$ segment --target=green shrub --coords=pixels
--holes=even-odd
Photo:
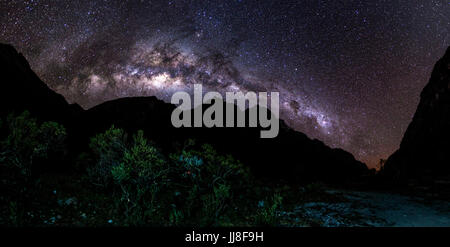
[[[202,197],[203,210],[203,214],[206,220],[211,219],[210,223],[218,223],[217,220],[219,220],[221,215],[223,214],[230,205],[231,195],[231,187],[226,184],[218,184],[214,185],[212,193],[208,193]]]
[[[142,131],[138,131],[134,138],[131,148],[125,151],[122,161],[119,165],[113,167],[111,171],[114,181],[120,188],[121,204],[124,208],[128,224],[143,224],[147,222],[157,222],[161,217],[161,211],[166,208],[165,202],[158,201],[158,195],[167,185],[167,176],[169,169],[160,152],[154,146],[149,144],[145,138]]]
[[[50,159],[62,154],[64,151],[64,141],[66,137],[66,132],[63,126],[54,122],[46,122],[39,124],[36,119],[30,117],[30,113],[26,111],[18,116],[10,115],[7,120],[8,133],[6,139],[1,142],[0,158],[0,162],[5,165],[8,169],[13,169],[25,178],[31,177],[33,169],[35,168],[37,161]]]
[[[222,225],[230,220],[238,199],[237,195],[245,194],[249,188],[249,172],[242,164],[229,155],[221,155],[210,145],[205,144],[197,147],[194,141],[190,140],[181,151],[170,155],[170,160],[165,160],[160,151],[145,138],[142,131],[138,131],[131,141],[127,141],[125,132],[119,129],[112,128],[92,138],[90,147],[97,158],[95,164],[89,171],[91,177],[100,184],[113,190],[116,200],[116,211],[122,213],[124,217],[124,223],[131,225],[155,224],[160,225]]]
[[[113,183],[111,170],[115,167],[119,165],[122,161],[124,155],[127,150],[127,135],[124,130],[116,128],[113,125],[112,127],[104,132],[105,133],[98,134],[92,138],[91,138],[89,146],[94,155],[95,164],[87,168],[88,175],[93,183],[102,187],[107,187]]]
[[[9,219],[8,219],[12,226],[18,226],[22,225],[23,221],[24,213],[22,212],[20,212],[22,208],[23,207],[19,207],[17,202],[13,201],[9,202],[9,208],[8,206],[9,212]]]
[[[179,195],[180,199],[176,205],[178,210],[183,212],[184,219],[190,223],[195,222],[201,225],[222,225],[224,221],[229,220],[230,209],[233,209],[233,202],[237,200],[236,194],[245,193],[248,188],[248,181],[249,177],[248,170],[244,168],[242,164],[229,155],[220,155],[211,145],[205,144],[198,149],[196,149],[194,144],[191,140],[179,154],[172,154],[171,158],[173,165],[173,173],[172,177],[179,182],[174,184]]]
[[[168,207],[168,202],[158,200],[158,196],[167,186],[167,176],[170,168],[158,149],[145,138],[143,131],[139,131],[133,137],[131,141],[128,141],[126,132],[113,126],[106,131],[91,138],[90,147],[95,157],[95,164],[88,168],[88,174],[92,182],[105,188],[109,188],[113,190],[116,200],[116,210],[124,215],[124,223],[131,225],[139,225],[148,223],[152,224],[159,223]]]
[[[279,224],[279,218],[277,213],[278,213],[282,204],[282,196],[279,194],[274,194],[271,198],[265,201],[262,201],[258,202],[258,208],[255,220],[255,224],[261,226],[274,226]]]
[[[64,141],[66,136],[66,132],[63,126],[54,122],[48,122],[40,123],[34,118],[30,117],[30,113],[26,111],[17,116],[10,114],[3,129],[5,138],[0,142],[0,180],[1,190],[7,193],[0,198],[3,202],[9,215],[6,220],[12,225],[19,226],[26,224],[28,217],[25,212],[31,210],[36,199],[36,194],[40,185],[38,177],[38,170],[44,166],[47,166],[49,162],[61,161],[65,151]]]

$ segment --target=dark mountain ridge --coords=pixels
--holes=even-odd
[[[63,123],[69,131],[69,145],[74,154],[86,148],[90,137],[114,125],[132,133],[142,129],[149,138],[165,150],[171,150],[189,138],[194,138],[202,142],[210,143],[222,151],[233,155],[249,166],[257,175],[272,179],[284,179],[297,182],[307,182],[320,180],[325,182],[342,183],[359,178],[368,172],[367,167],[362,163],[354,159],[353,155],[341,149],[332,149],[319,140],[312,140],[302,133],[292,130],[281,119],[279,135],[275,138],[269,139],[260,139],[260,128],[176,128],[172,126],[170,119],[171,114],[175,106],[164,102],[154,97],[145,97],[123,98],[103,103],[88,110],[84,110],[76,104],[68,104],[62,96],[52,91],[36,75],[31,69],[25,58],[10,45],[0,45],[0,72],[3,78],[0,84],[1,100],[0,117],[4,118],[10,112],[19,113],[28,109],[33,115],[42,120],[51,120]]]
[[[47,87],[31,69],[29,64],[23,55],[17,52],[13,46],[0,44],[0,64],[1,68],[0,99],[1,108],[0,109],[0,115],[3,116],[9,112],[21,112],[26,109],[37,115],[44,120],[54,120],[63,121],[82,112],[82,108],[76,104],[68,104],[62,95],[56,93]]]
[[[383,173],[391,177],[399,179],[419,178],[428,176],[436,178],[437,177],[450,177],[450,74],[450,46],[444,55],[435,65],[428,83],[421,92],[419,104],[412,120],[407,129],[401,142],[400,147],[396,152],[389,157],[384,167]]]

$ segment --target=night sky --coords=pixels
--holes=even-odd
[[[12,1],[0,0],[0,42],[14,45],[29,61],[33,69],[51,88],[64,95],[69,102],[76,102],[88,108],[107,100],[125,96],[154,95],[169,102],[173,92],[180,90],[190,91],[192,83],[202,83],[205,90],[220,91],[280,91],[281,118],[294,128],[333,147],[339,147],[351,152],[359,159],[374,167],[380,158],[386,158],[397,148],[418,104],[420,92],[427,82],[434,64],[444,53],[450,42],[450,1],[437,1],[249,1],[244,0],[186,1]]]

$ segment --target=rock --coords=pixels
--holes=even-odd
[[[77,203],[77,199],[74,197],[70,198],[69,198],[65,201],[65,205],[69,206],[70,205],[76,205]]]
[[[436,63],[432,72],[430,80],[421,93],[419,104],[412,120],[407,129],[401,142],[400,148],[396,152],[390,156],[385,165],[382,174],[404,181],[411,178],[418,178],[428,176],[433,178],[450,175],[450,69],[450,46],[443,57]]]

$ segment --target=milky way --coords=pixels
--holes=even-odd
[[[434,64],[443,54],[450,41],[450,3],[446,1],[229,1],[222,0],[208,1],[2,1],[0,3],[0,42],[13,44],[29,60],[32,67],[49,86],[66,97],[69,102],[76,102],[87,108],[108,100],[127,96],[154,95],[169,102],[172,93],[179,90],[190,91],[193,83],[203,83],[204,89],[222,92],[229,91],[280,91],[281,117],[292,127],[333,147],[340,147],[353,153],[356,157],[374,167],[380,158],[385,158],[397,148],[418,103],[420,91],[426,83]]]

